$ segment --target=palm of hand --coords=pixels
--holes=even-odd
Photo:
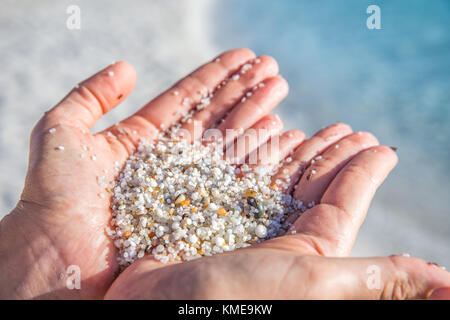
[[[111,218],[109,196],[101,180],[113,181],[127,157],[132,154],[141,136],[155,138],[159,129],[167,128],[180,119],[179,108],[189,110],[201,96],[204,89],[215,88],[247,61],[254,61],[254,54],[246,50],[234,50],[221,55],[219,59],[205,65],[148,104],[134,115],[101,133],[90,135],[89,130],[100,116],[121,102],[131,91],[135,83],[135,72],[127,63],[117,63],[82,83],[39,122],[32,135],[29,170],[21,201],[13,215],[22,227],[22,234],[37,246],[31,251],[38,251],[48,244],[49,250],[38,259],[42,265],[50,265],[60,273],[69,265],[80,266],[82,282],[79,296],[83,298],[101,298],[117,276],[116,250],[104,230]],[[372,135],[365,133],[352,134],[348,125],[336,124],[320,131],[305,142],[302,132],[292,131],[280,135],[280,154],[269,161],[277,163],[295,149],[292,162],[285,165],[283,175],[289,175],[300,187],[294,190],[294,182],[289,190],[299,199],[320,204],[305,212],[300,219],[291,218],[297,233],[270,240],[251,248],[180,264],[166,266],[147,257],[136,262],[117,279],[108,293],[108,297],[172,298],[213,297],[253,298],[258,297],[323,297],[330,279],[346,279],[352,271],[355,281],[360,281],[363,273],[361,261],[346,259],[329,259],[321,256],[348,256],[374,192],[396,163],[396,156],[389,148],[375,146],[379,143]],[[261,57],[260,61],[236,81],[230,81],[215,95],[209,107],[195,114],[194,119],[202,122],[206,128],[216,125],[220,129],[270,129],[272,137],[280,133],[282,125],[278,118],[267,115],[287,94],[286,82],[278,76],[276,63],[270,57]],[[422,260],[414,261],[421,273],[431,274],[426,284],[406,297],[420,296],[437,282],[437,277]],[[378,297],[388,293],[367,290],[350,294],[345,290],[348,283],[328,297],[334,298],[363,296]],[[391,275],[398,270],[392,266],[393,259],[401,266],[404,262],[402,256],[371,261],[389,269]],[[54,296],[61,292],[69,296],[61,281],[53,281],[55,289],[34,296]],[[262,82],[266,84],[244,103],[240,97]],[[270,142],[270,136],[260,138],[258,145]],[[193,133],[192,123],[184,123],[183,128]],[[311,160],[320,155],[324,159],[311,165]],[[319,283],[311,281],[311,275],[322,279]],[[238,157],[245,158],[252,150],[247,150]],[[388,283],[398,280],[393,276],[385,279]],[[300,291],[297,283],[306,283]],[[399,282],[402,287],[409,283]]]
[[[56,266],[59,273],[64,274],[59,284],[64,286],[66,282],[66,270],[71,265],[79,266],[82,278],[81,287],[88,290],[80,290],[81,297],[101,297],[117,275],[118,269],[114,245],[104,231],[111,218],[109,203],[109,193],[99,180],[103,176],[105,181],[112,181],[117,173],[114,163],[119,160],[121,164],[128,155],[125,149],[112,146],[103,135],[93,136],[79,128],[61,122],[49,128],[56,128],[55,133],[48,133],[49,127],[44,123],[40,123],[34,132],[45,132],[47,133],[33,135],[33,139],[52,140],[44,143],[33,141],[31,142],[41,150],[33,150],[30,159],[30,168],[27,178],[27,183],[22,196],[22,212],[32,212],[29,216],[21,214],[21,218],[32,220],[34,226],[39,226],[38,230],[44,230],[50,245],[59,258]],[[42,261],[43,264],[56,265],[53,256],[48,256],[48,262]],[[39,126],[47,127],[42,131]],[[57,148],[63,147],[64,151]]]
[[[51,265],[55,271],[52,277],[57,278],[71,265],[79,266],[82,278],[80,296],[84,298],[102,297],[117,275],[116,251],[111,240],[104,232],[111,218],[109,195],[100,180],[113,181],[124,162],[134,151],[141,136],[155,138],[159,130],[179,121],[180,115],[173,111],[191,108],[205,89],[217,87],[232,71],[236,72],[243,62],[253,59],[255,55],[247,50],[235,50],[224,54],[216,61],[205,65],[175,85],[171,90],[151,101],[134,115],[107,130],[93,135],[89,131],[101,115],[122,102],[130,93],[136,82],[135,70],[128,64],[123,62],[114,64],[83,82],[42,118],[32,132],[29,167],[25,187],[18,205],[8,220],[15,225],[20,225],[21,235],[34,245],[31,251],[38,252],[39,257],[26,257],[31,260],[38,258],[42,265]],[[234,126],[245,127],[253,125],[268,125],[280,130],[279,120],[265,115],[283,98],[287,90],[284,80],[277,76],[277,66],[273,59],[263,56],[261,64],[238,81],[234,81],[211,103],[219,106],[214,113],[203,112],[196,115],[207,127],[220,120],[231,107],[239,101],[242,91],[266,80],[266,87],[257,99],[264,100],[266,110],[261,110],[263,116],[250,117],[245,121],[235,121],[241,114],[227,117],[232,124],[226,124],[227,129]],[[66,291],[64,278],[53,281],[58,289],[51,292],[39,293],[38,297],[52,297]],[[185,124],[185,129],[194,132],[189,124]],[[44,250],[48,245],[52,250]]]

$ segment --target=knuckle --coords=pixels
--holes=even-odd
[[[355,163],[351,162],[346,166],[345,170],[346,174],[355,177],[363,177],[361,178],[372,180],[372,176],[368,170],[363,167],[362,167]]]
[[[407,272],[403,270],[402,266],[406,258],[398,255],[388,256],[387,258],[390,263],[389,270],[386,271],[389,278],[385,281],[384,286],[381,292],[381,299],[402,300],[412,297],[415,295],[414,285],[411,280]]]

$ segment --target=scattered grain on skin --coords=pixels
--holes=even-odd
[[[252,68],[252,64],[248,63],[247,63],[243,65],[240,71],[242,73],[240,74],[245,74],[248,70]]]

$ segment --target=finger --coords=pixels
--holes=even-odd
[[[279,76],[277,76],[266,80],[262,83],[265,84],[257,90],[252,92],[251,96],[247,96],[235,107],[231,111],[224,119],[222,123],[217,126],[217,129],[224,133],[225,139],[225,145],[231,142],[237,137],[231,133],[236,132],[241,128],[248,128],[258,121],[261,117],[271,112],[286,96],[288,92],[288,86],[286,80]]]
[[[281,135],[273,136],[269,141],[262,145],[256,150],[252,152],[254,153],[249,155],[249,159],[256,158],[258,162],[253,166],[262,166],[275,167],[284,159],[289,155],[291,151],[298,147],[305,139],[305,134],[298,130],[289,130]]]
[[[309,291],[312,299],[402,299],[428,299],[433,291],[439,288],[450,286],[450,274],[434,264],[415,258],[396,255],[388,257],[372,258],[322,258],[316,257],[315,261],[322,260],[320,264],[326,264],[322,269],[319,263],[313,267],[311,278],[321,279],[328,283],[317,287]],[[320,272],[316,278],[313,275]]]
[[[194,140],[199,139],[203,131],[213,126],[227,114],[230,110],[239,109],[249,105],[253,112],[262,111],[273,101],[278,99],[269,95],[268,92],[280,82],[277,78],[269,82],[269,88],[260,88],[267,83],[259,84],[266,79],[275,76],[278,72],[278,64],[272,57],[263,56],[258,59],[261,62],[252,64],[248,63],[244,66],[253,65],[243,73],[244,68],[233,75],[226,82],[215,94],[212,98],[210,105],[194,114],[191,120],[183,124],[182,128],[188,130],[192,135]],[[241,125],[244,129],[249,127],[268,112],[259,112],[257,117],[253,122],[245,123]],[[194,130],[193,126],[194,122],[201,123],[203,130]],[[248,103],[242,103],[248,98]],[[224,128],[234,128],[227,125]],[[261,105],[257,105],[256,102],[261,102]],[[254,93],[256,97],[251,97]]]
[[[107,67],[78,85],[59,103],[51,110],[47,113],[46,118],[51,126],[64,121],[72,125],[74,124],[84,130],[90,130],[104,113],[106,113],[123,101],[132,91],[136,82],[136,73],[133,67],[127,62],[117,62]]]
[[[233,162],[237,164],[243,164],[248,155],[257,149],[261,145],[268,141],[271,137],[280,133],[283,127],[283,124],[279,117],[275,115],[266,115],[251,127],[246,130],[239,136],[235,142],[228,146],[225,151],[225,157],[229,159],[233,159]],[[257,160],[252,158],[247,160],[256,163]]]
[[[295,221],[294,226],[298,237],[302,238],[307,237],[321,255],[344,256],[349,254],[372,199],[377,189],[397,163],[397,156],[391,148],[383,146],[376,146],[363,151],[350,161],[338,174],[327,189],[319,204],[305,212]]]
[[[326,189],[337,174],[354,156],[363,150],[373,146],[378,145],[377,139],[369,133],[358,132],[350,135],[340,140],[335,144],[329,147],[324,153],[312,160],[310,165],[301,178],[295,191],[294,198],[305,203],[318,204]]]
[[[293,153],[290,157],[288,157],[286,162],[278,173],[273,177],[273,181],[286,179],[284,178],[289,175],[291,181],[288,185],[285,191],[287,193],[291,193],[302,175],[305,169],[313,158],[320,154],[331,145],[352,132],[351,128],[347,125],[342,123],[336,123],[321,130],[316,133],[310,138],[303,142]]]
[[[247,49],[235,49],[224,53],[199,68],[189,75],[178,82],[171,88],[148,103],[135,114],[129,118],[122,121],[121,125],[130,129],[128,130],[136,130],[142,135],[147,135],[149,129],[146,124],[150,123],[152,127],[163,130],[171,126],[182,119],[183,115],[189,112],[205,95],[214,90],[223,80],[227,78],[235,72],[244,64],[255,57],[254,53]]]

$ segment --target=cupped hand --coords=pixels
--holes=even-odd
[[[119,62],[111,65],[78,85],[60,102],[42,117],[32,132],[28,171],[23,192],[15,209],[0,222],[0,297],[11,298],[102,298],[118,273],[117,254],[112,241],[104,232],[111,219],[110,196],[107,190],[107,184],[114,181],[126,159],[133,153],[141,137],[155,139],[160,132],[178,122],[212,90],[214,94],[208,107],[194,114],[192,120],[184,123],[183,128],[192,133],[195,140],[193,122],[201,122],[204,130],[213,126],[221,130],[234,129],[268,128],[271,135],[260,138],[258,143],[263,143],[282,129],[281,121],[276,117],[267,114],[286,96],[288,89],[285,80],[278,76],[278,65],[271,57],[263,56],[256,59],[254,53],[246,49],[228,51],[201,67],[147,104],[133,115],[108,129],[94,134],[89,132],[100,117],[119,104],[130,94],[136,82],[136,74],[132,66],[125,62]],[[81,289],[67,287],[67,282],[76,276],[70,266],[78,268],[81,278]],[[241,101],[248,91],[254,93],[245,102]],[[295,143],[301,138],[297,135],[290,140]],[[251,69],[242,66],[250,63]]]
[[[270,144],[274,135],[280,138],[280,151],[260,161],[276,163],[290,155],[293,161],[286,163],[274,180],[290,176],[293,183],[288,189],[296,198],[315,205],[300,217],[290,216],[295,232],[242,250],[172,265],[164,265],[147,256],[130,266],[114,283],[107,293],[108,298],[331,298],[425,297],[433,288],[450,286],[448,274],[436,266],[417,259],[396,256],[387,258],[361,259],[340,258],[348,255],[373,194],[395,164],[397,158],[390,148],[377,146],[376,138],[366,133],[351,133],[349,126],[338,124],[327,128],[305,141],[302,132],[292,131],[281,134],[282,124],[278,118],[267,114],[287,95],[287,84],[278,74],[276,62],[268,57],[256,58],[249,50],[241,49],[227,52],[202,67],[150,102],[135,114],[103,132],[91,134],[90,130],[99,118],[126,98],[134,87],[136,78],[133,68],[125,62],[116,63],[83,82],[41,119],[32,132],[29,169],[23,193],[17,207],[0,224],[1,297],[33,298],[102,298],[117,276],[116,250],[104,230],[111,219],[110,200],[105,184],[114,180],[127,157],[133,153],[141,137],[157,138],[158,133],[175,124],[212,89],[215,93],[209,106],[193,115],[193,121],[185,122],[182,127],[192,134],[192,139],[198,139],[193,123],[201,122],[203,130],[214,127],[220,130],[235,129],[241,132],[261,128],[270,129],[248,150],[244,150],[236,157],[244,159],[264,143]],[[81,278],[81,290],[70,290],[66,285],[67,268],[72,265],[79,267]],[[243,73],[238,70],[249,61],[254,66]],[[375,276],[378,269],[380,282]]]
[[[365,132],[353,132],[349,126],[338,123],[321,130],[305,141],[302,132],[292,131],[279,136],[279,152],[258,159],[260,163],[275,164],[285,159],[284,163],[273,178],[274,181],[290,178],[285,191],[312,207],[301,215],[293,215],[287,219],[293,223],[287,234],[246,248],[182,263],[162,264],[151,256],[147,256],[135,262],[118,277],[107,293],[106,299],[334,299],[394,299],[449,298],[450,274],[438,265],[405,255],[370,258],[348,258],[375,192],[397,163],[397,157],[392,147],[380,146],[375,136]],[[266,151],[270,146],[260,146]],[[267,143],[274,141],[273,137]]]

